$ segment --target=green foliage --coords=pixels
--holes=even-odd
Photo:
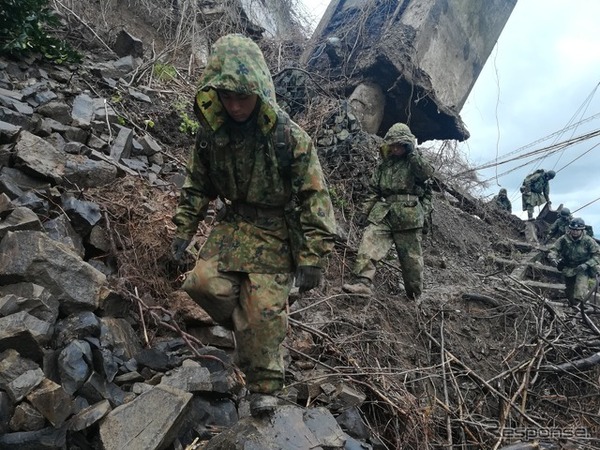
[[[189,117],[187,113],[180,111],[180,116],[182,120],[180,124],[179,129],[182,133],[193,135],[195,135],[199,127],[199,123],[194,119]]]
[[[65,42],[49,35],[49,27],[60,26],[59,20],[48,5],[49,0],[0,0],[0,53],[16,55],[32,52],[40,52],[44,58],[60,63],[67,62],[80,62],[82,57]]]
[[[177,72],[175,67],[169,64],[165,64],[158,62],[154,64],[153,69],[154,76],[158,79],[162,81],[169,81],[175,79],[177,75]]]
[[[183,133],[188,134],[194,136],[199,128],[200,124],[198,122],[195,118],[189,116],[185,108],[190,105],[186,102],[179,101],[173,105],[175,109],[178,113],[181,119],[181,122],[179,126],[179,130]]]

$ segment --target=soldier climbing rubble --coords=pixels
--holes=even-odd
[[[238,362],[246,377],[251,413],[257,415],[271,411],[278,405],[277,393],[282,389],[284,381],[284,365],[281,346],[287,330],[286,302],[295,276],[295,283],[301,293],[317,287],[321,279],[325,256],[332,250],[335,222],[331,201],[316,151],[309,136],[276,105],[273,81],[261,50],[252,40],[241,35],[226,35],[215,42],[195,98],[194,109],[201,126],[187,168],[187,174],[173,222],[178,226],[171,250],[176,261],[181,259],[201,220],[206,217],[209,202],[219,198],[228,204],[224,218],[214,226],[200,252],[194,269],[186,275],[182,288],[220,324],[234,330]]]
[[[493,202],[499,209],[509,212],[507,213],[512,213],[512,204],[510,200],[507,195],[507,191],[505,188],[501,188],[498,194],[493,198]]]
[[[380,149],[382,158],[371,179],[369,194],[363,205],[359,224],[366,225],[359,249],[353,272],[356,282],[342,286],[345,292],[368,295],[372,293],[372,282],[375,275],[377,263],[385,257],[391,246],[395,244],[401,268],[406,294],[409,299],[418,300],[422,292],[423,284],[422,230],[428,206],[422,204],[429,188],[427,184],[434,173],[433,167],[415,146],[415,138],[408,126],[402,123],[397,123],[390,128],[384,138],[384,142]]]
[[[547,171],[539,169],[534,172],[525,178],[520,189],[522,196],[522,210],[527,212],[529,220],[533,219],[534,207],[543,205],[546,203],[550,204],[549,189],[549,181],[555,177],[556,173],[553,170]]]
[[[566,233],[571,222],[573,218],[569,209],[563,206],[560,211],[558,216],[554,222],[549,228],[546,234],[545,239],[546,242],[551,242],[560,237]]]
[[[557,240],[550,250],[547,258],[549,262],[558,268],[562,273],[565,281],[567,298],[571,306],[576,306],[584,300],[590,288],[590,282],[598,275],[600,267],[600,247],[595,240],[585,233],[586,224],[582,218],[574,218],[570,223],[567,232]]]

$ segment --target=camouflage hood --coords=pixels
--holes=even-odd
[[[389,146],[395,144],[402,144],[406,145],[410,147],[411,151],[415,149],[415,143],[416,139],[407,125],[402,123],[396,123],[389,129],[384,138],[384,142],[381,149],[381,152],[384,157],[387,156],[389,150]]]
[[[239,34],[231,34],[222,37],[216,41],[212,48],[207,66],[199,80],[199,89],[195,98],[195,111],[199,119],[207,124],[214,131],[220,128],[227,119],[227,114],[218,97],[217,89],[227,90],[245,94],[257,94],[260,100],[260,109],[258,117],[258,125],[265,134],[272,128],[276,120],[277,112],[274,84],[269,70],[263,55],[258,45],[248,38]]]

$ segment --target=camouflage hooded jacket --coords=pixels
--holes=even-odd
[[[568,232],[559,238],[550,249],[549,257],[564,260],[565,266],[562,272],[565,277],[574,277],[577,273],[577,267],[581,264],[586,263],[592,272],[596,273],[600,267],[600,248],[594,239],[584,233],[579,240],[574,240]]]
[[[219,270],[264,273],[292,272],[295,264],[323,267],[323,258],[332,250],[335,225],[332,205],[316,151],[309,136],[295,122],[289,121],[291,164],[288,171],[282,171],[271,134],[275,132],[278,113],[283,114],[276,103],[274,86],[268,67],[258,46],[251,40],[241,35],[228,35],[216,40],[193,105],[201,125],[198,138],[187,167],[187,176],[181,191],[179,205],[172,221],[177,225],[177,236],[188,239],[195,234],[199,221],[204,218],[210,201],[218,197],[225,201],[242,204],[258,211],[281,211],[274,214],[249,218],[233,212],[227,214],[226,219],[214,227],[201,251],[202,258],[209,258],[219,254]],[[230,120],[218,96],[217,89],[258,95],[257,109],[247,123],[238,124]]]
[[[433,167],[415,147],[415,138],[406,124],[394,124],[386,134],[381,150],[382,160],[373,173],[370,184],[369,194],[363,205],[363,210],[368,216],[368,220],[373,223],[381,223],[386,217],[392,227],[397,230],[405,230],[423,227],[425,213],[422,202],[427,189],[427,182],[434,174]],[[403,144],[409,146],[410,152],[402,156],[389,155],[387,150],[390,144]]]

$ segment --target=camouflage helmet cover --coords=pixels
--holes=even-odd
[[[501,188],[499,192],[500,195],[507,195],[507,190],[505,188]]]
[[[569,209],[565,207],[563,207],[560,212],[560,215],[563,216],[570,216],[570,214],[571,214]]]
[[[583,219],[579,218],[574,218],[569,224],[569,228],[575,230],[584,230],[585,228],[585,223]]]
[[[409,146],[410,151],[414,150],[416,138],[412,133],[410,129],[406,124],[402,123],[396,123],[390,127],[384,138],[384,143],[388,145],[401,144]]]
[[[547,171],[546,174],[548,179],[552,179],[554,178],[556,174],[555,171],[549,170],[551,171]]]

